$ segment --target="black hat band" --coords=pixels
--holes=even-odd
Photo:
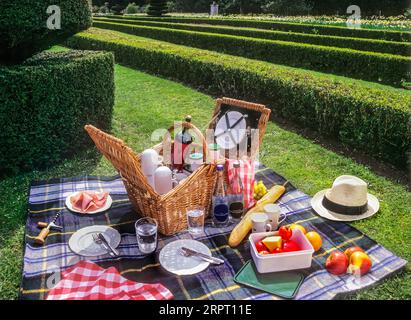
[[[346,206],[338,204],[330,200],[324,195],[322,202],[322,205],[327,209],[331,211],[339,214],[348,215],[360,215],[368,211],[368,202],[361,206]]]

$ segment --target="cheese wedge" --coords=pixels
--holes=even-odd
[[[269,250],[271,252],[277,248],[281,248],[282,246],[282,240],[281,236],[270,236],[263,239],[262,242]]]

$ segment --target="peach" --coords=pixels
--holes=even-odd
[[[343,252],[339,251],[333,251],[329,256],[326,261],[326,264],[325,264],[327,271],[335,275],[341,275],[347,272],[348,263],[348,259],[347,257]]]
[[[348,272],[352,273],[354,275],[360,275],[360,276],[364,275],[370,270],[372,266],[372,262],[369,256],[364,252],[357,251],[357,252],[352,253],[350,257],[350,261],[348,269]]]
[[[344,251],[344,253],[347,257],[349,260],[351,256],[354,252],[363,252],[365,251],[361,248],[357,246],[353,246],[349,248]]]

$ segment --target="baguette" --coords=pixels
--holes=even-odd
[[[254,207],[249,210],[238,224],[232,231],[229,238],[228,243],[230,247],[234,247],[238,246],[247,235],[252,228],[251,214],[260,212],[264,214],[264,206],[268,204],[276,202],[285,192],[285,186],[287,182],[283,185],[277,185],[273,187],[258,201]]]

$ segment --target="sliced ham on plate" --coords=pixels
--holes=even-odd
[[[85,191],[81,191],[70,197],[70,201],[74,209],[84,213],[90,213],[95,211],[105,206],[108,196],[108,192]]]

